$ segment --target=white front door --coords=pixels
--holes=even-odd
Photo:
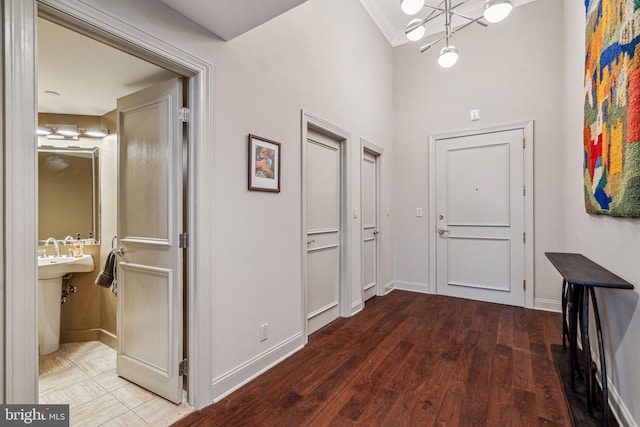
[[[119,194],[118,233],[120,245],[125,249],[118,268],[118,306],[117,325],[118,345],[117,374],[175,403],[183,401],[183,380],[178,371],[183,354],[183,250],[179,246],[179,236],[183,229],[183,146],[183,124],[179,122],[178,111],[182,104],[182,80],[175,78],[118,100],[119,134]]]
[[[309,129],[307,137],[307,257],[307,310],[308,334],[312,333],[339,317],[340,311],[339,303],[341,268],[341,214],[342,210],[341,195],[342,181],[341,162],[341,147],[339,142]]]
[[[519,129],[438,140],[436,146],[436,224],[438,229],[436,248],[436,271],[437,293],[446,295],[519,306],[524,306],[524,169],[523,130]]]
[[[377,266],[377,236],[378,232],[377,225],[377,208],[378,204],[377,199],[377,156],[367,151],[363,152],[362,171],[362,240],[362,264],[363,270],[362,274],[364,302],[376,295]]]

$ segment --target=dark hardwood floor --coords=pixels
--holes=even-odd
[[[362,312],[351,318],[339,319],[310,336],[308,346],[219,402],[189,415],[173,426],[405,426],[571,426],[571,420],[550,346],[561,341],[561,314],[440,296],[394,291],[387,296],[372,298]]]

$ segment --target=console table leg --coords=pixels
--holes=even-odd
[[[569,334],[570,356],[571,371],[570,376],[571,389],[575,392],[575,374],[577,367],[577,309],[578,307],[576,303],[579,290],[575,289],[573,284],[568,284],[567,293],[569,316]]]
[[[581,325],[582,343],[585,366],[585,375],[584,377],[586,388],[587,410],[589,415],[593,416],[592,394],[592,381],[593,377],[592,372],[592,365],[590,349],[590,342],[588,328],[589,330],[589,318],[588,314],[589,308],[589,292],[584,290],[581,294],[582,310]]]
[[[562,301],[562,336],[563,350],[567,351],[566,350],[566,338],[568,334],[567,327],[567,282],[563,278],[562,289],[562,297],[561,295]]]
[[[608,391],[608,386],[606,368],[605,352],[604,350],[601,326],[600,318],[594,288],[589,286],[589,292],[591,296],[592,303],[596,328],[600,363],[602,388],[603,402],[603,426],[609,426],[609,414]]]

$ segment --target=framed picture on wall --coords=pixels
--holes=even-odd
[[[256,191],[280,192],[280,166],[281,144],[255,135],[249,134],[249,166],[248,189]]]

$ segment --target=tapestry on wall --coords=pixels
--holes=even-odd
[[[586,212],[627,217],[640,217],[640,0],[585,0],[586,10],[586,34],[584,128],[584,160],[583,169]]]

